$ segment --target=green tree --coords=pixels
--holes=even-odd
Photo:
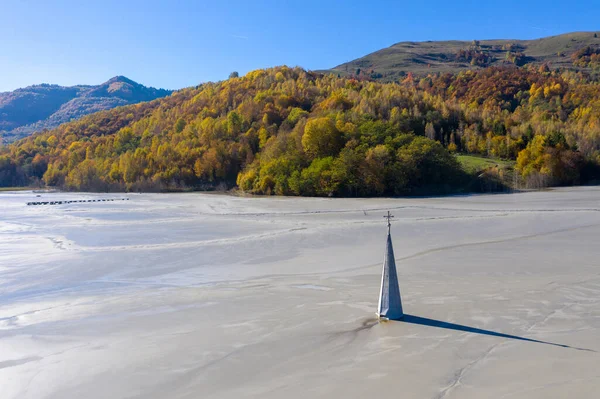
[[[343,145],[342,134],[336,129],[335,124],[331,118],[323,117],[312,119],[307,121],[302,138],[302,145],[304,150],[312,159],[317,158],[322,158],[333,155],[337,155]]]

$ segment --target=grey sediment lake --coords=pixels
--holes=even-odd
[[[292,398],[368,397],[463,398],[594,398],[600,388],[600,246],[600,188],[588,187],[516,194],[402,199],[247,198],[200,194],[132,194],[127,196],[110,194],[0,192],[0,390],[2,399],[53,398]],[[403,321],[377,322],[376,312],[387,229],[383,214],[393,211],[392,236],[405,316]],[[28,202],[53,202],[53,206],[27,206]]]

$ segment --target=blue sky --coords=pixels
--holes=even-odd
[[[549,0],[491,1],[380,1],[248,0],[244,1],[140,0],[0,0],[0,92],[38,83],[75,84],[98,84],[116,75],[124,75],[145,85],[173,89],[226,78],[234,70],[243,74],[250,70],[284,64],[312,69],[332,67],[400,41],[463,39],[519,38],[528,39],[574,31],[599,30],[600,1],[591,0],[563,2],[557,7]]]

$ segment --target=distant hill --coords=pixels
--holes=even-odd
[[[589,46],[593,49],[600,49],[600,32],[576,32],[532,40],[494,40],[401,42],[352,61],[334,67],[329,71],[344,75],[365,75],[372,78],[387,81],[397,80],[409,73],[420,75],[438,72],[446,72],[455,73],[465,70],[481,69],[490,66],[497,66],[509,64],[523,65],[528,64],[547,65],[552,68],[587,69],[579,65],[574,65],[571,55]]]
[[[31,86],[8,92],[0,93],[0,142],[10,142],[29,135],[36,131],[54,128],[63,123],[75,120],[85,115],[99,111],[150,100],[170,95],[172,91],[144,86],[122,76],[117,76],[100,85],[94,86],[88,86],[84,85],[67,87],[45,84]]]

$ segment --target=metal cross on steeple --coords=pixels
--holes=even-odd
[[[391,214],[389,210],[387,213],[387,215],[383,216],[386,220],[387,219],[388,230],[388,234],[390,232],[391,224],[391,219],[395,217],[392,215]]]

